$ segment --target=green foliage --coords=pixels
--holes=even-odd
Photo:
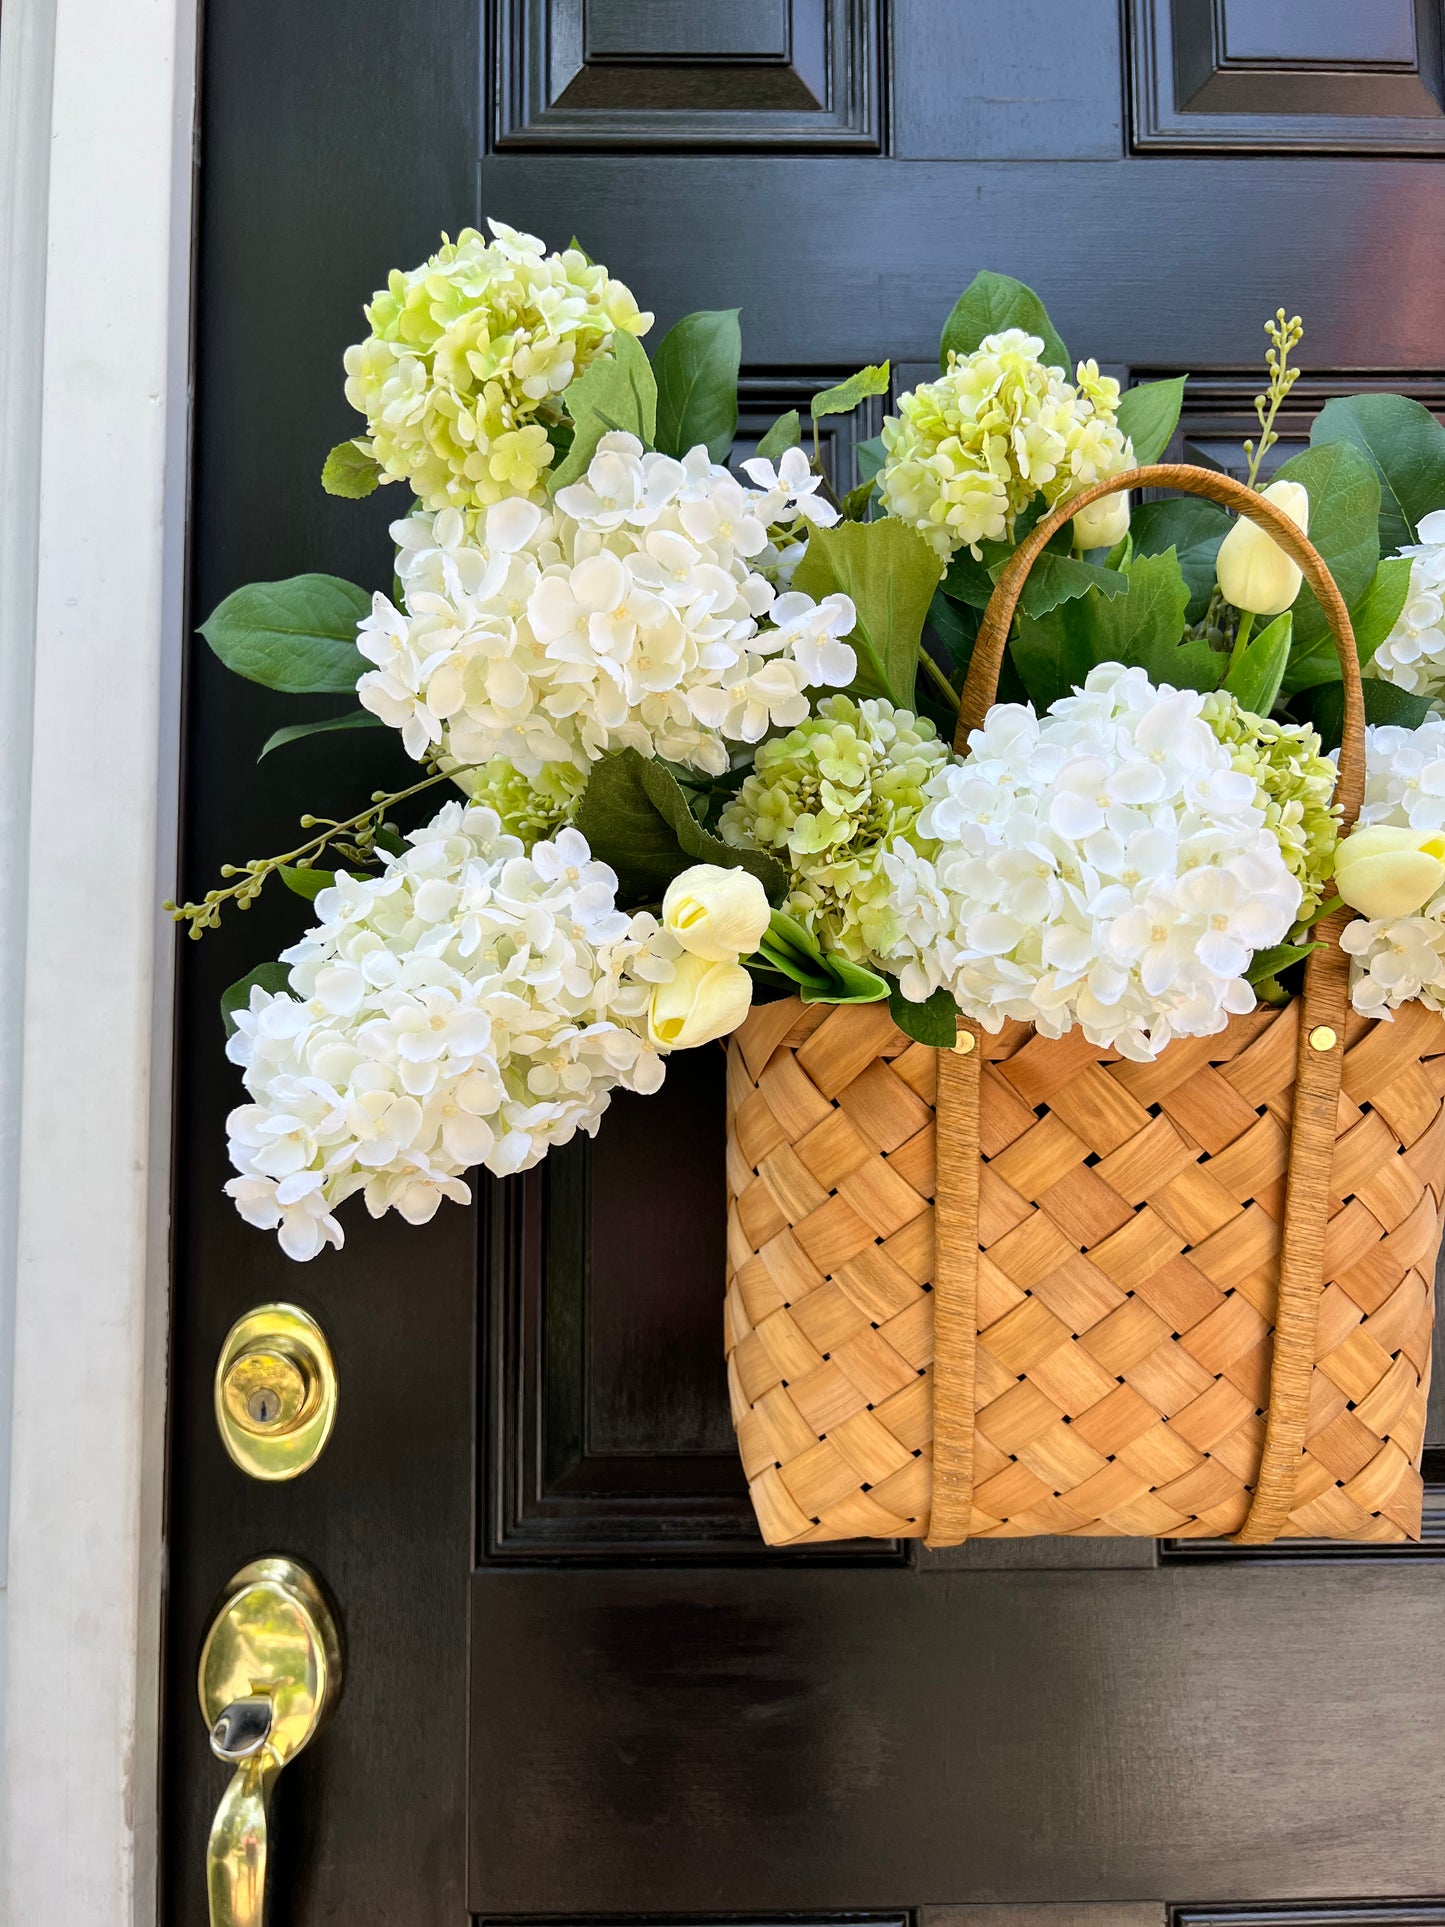
[[[274,960],[263,964],[232,984],[221,994],[220,1007],[225,1033],[228,1038],[237,1030],[235,1012],[248,1007],[252,987],[258,985],[265,991],[276,994],[289,990],[289,966]]]
[[[1204,616],[1214,590],[1218,550],[1233,518],[1214,503],[1195,497],[1180,497],[1141,504],[1132,510],[1130,531],[1136,556],[1158,555],[1173,548],[1190,594],[1186,614],[1188,622],[1197,622]]]
[[[363,440],[353,439],[337,444],[327,455],[321,474],[322,486],[328,494],[347,499],[362,499],[373,493],[380,484],[383,472]]]
[[[1122,596],[1128,592],[1128,577],[1121,572],[1073,558],[1047,548],[1036,559],[1024,584],[1019,606],[1026,616],[1044,616],[1059,605],[1095,590],[1107,600]]]
[[[679,458],[701,442],[714,462],[723,462],[732,444],[738,419],[738,373],[741,356],[739,309],[700,312],[682,318],[660,341],[651,364],[656,383],[656,447],[664,453]]]
[[[355,646],[356,627],[369,611],[372,597],[357,585],[329,575],[305,574],[277,582],[248,584],[226,597],[199,628],[212,650],[227,667],[243,677],[285,694],[353,691],[359,675],[369,666]]]
[[[1245,972],[1246,981],[1253,985],[1261,1002],[1270,1005],[1281,1005],[1287,1001],[1288,993],[1279,981],[1280,973],[1305,960],[1312,951],[1321,947],[1317,941],[1301,944],[1284,943],[1256,952]]]
[[[887,360],[883,364],[867,366],[840,384],[822,391],[814,396],[811,403],[811,415],[814,423],[823,417],[850,414],[866,397],[887,393],[890,379],[890,364]]]
[[[313,722],[291,725],[275,731],[266,741],[258,757],[258,762],[273,751],[294,741],[322,733],[383,727],[381,718],[368,710],[357,708],[332,717]]]
[[[1367,663],[1393,628],[1400,615],[1408,596],[1412,565],[1409,557],[1387,557],[1380,562],[1365,594],[1350,612],[1358,656],[1362,664]]]
[[[1312,424],[1310,439],[1313,447],[1346,441],[1364,455],[1375,471],[1381,490],[1378,533],[1380,552],[1389,553],[1418,542],[1418,524],[1424,515],[1445,503],[1445,427],[1418,401],[1394,394],[1364,394],[1330,400]]]
[[[704,862],[727,868],[741,867],[760,879],[771,902],[782,898],[789,884],[786,868],[764,852],[735,848],[705,830],[692,814],[682,787],[664,766],[629,747],[594,763],[575,820],[595,856],[617,872],[621,897],[657,902],[672,878],[695,863]]]
[[[574,439],[563,461],[548,471],[547,484],[551,493],[584,475],[601,437],[617,429],[635,435],[647,448],[654,445],[657,423],[658,387],[646,354],[635,337],[620,329],[613,335],[611,357],[593,362],[564,391],[563,404],[574,425]]]
[[[1282,465],[1275,477],[1303,484],[1310,499],[1309,540],[1320,554],[1348,606],[1352,607],[1364,596],[1374,576],[1379,558],[1378,522],[1380,503],[1380,483],[1368,459],[1349,441],[1312,446]],[[1323,610],[1306,582],[1294,605],[1294,640],[1284,685],[1287,691],[1305,688],[1339,674],[1334,644]]]
[[[870,479],[862,482],[844,496],[840,505],[844,520],[861,521],[867,520],[876,485],[874,480]]]
[[[881,436],[869,438],[856,444],[854,452],[856,467],[860,482],[875,480],[883,467],[885,454]]]
[[[933,992],[924,1003],[915,1003],[904,997],[900,989],[890,981],[889,1008],[895,1025],[907,1036],[938,1049],[952,1049],[957,1039],[958,1007],[951,993],[942,988]]]
[[[757,444],[756,454],[775,463],[786,449],[799,445],[801,440],[801,427],[799,413],[794,409],[781,414]]]
[[[889,983],[872,971],[835,952],[825,952],[814,937],[800,922],[783,912],[775,909],[755,956],[744,960],[751,968],[782,977],[798,986],[803,1003],[868,1003],[889,997]]]
[[[279,865],[279,874],[285,886],[297,895],[311,901],[323,890],[331,886],[335,879],[335,872],[320,868],[284,865]]]
[[[1095,587],[1039,617],[1021,617],[1011,651],[1030,697],[1040,711],[1082,683],[1091,668],[1104,661],[1142,665],[1156,683],[1167,682],[1178,688],[1209,690],[1219,686],[1226,659],[1203,643],[1180,644],[1189,593],[1172,549],[1160,556],[1139,556],[1125,578],[1125,594],[1106,597]]]
[[[886,697],[899,706],[911,709],[922,629],[941,571],[941,562],[922,534],[896,518],[885,517],[870,523],[842,521],[831,528],[812,529],[806,554],[794,574],[792,587],[819,600],[835,591],[847,594],[854,603],[858,621],[849,639],[858,654],[858,672],[854,687],[859,694]]]
[[[1404,690],[1393,684],[1374,678],[1366,678],[1363,683],[1366,724],[1416,728],[1432,714],[1429,699]],[[1342,682],[1337,677],[1298,694],[1293,705],[1307,716],[1320,736],[1323,749],[1328,751],[1339,747],[1342,734],[1344,699]]]
[[[1117,412],[1117,425],[1132,442],[1136,463],[1144,465],[1159,461],[1177,426],[1187,377],[1181,377],[1136,385],[1121,396]]]
[[[1224,679],[1224,686],[1244,709],[1259,717],[1268,717],[1279,694],[1291,650],[1292,620],[1291,611],[1285,611],[1249,642],[1238,662],[1231,667]]]
[[[944,327],[940,345],[940,368],[947,369],[949,351],[962,355],[972,352],[987,335],[1016,327],[1043,339],[1043,360],[1072,378],[1073,364],[1038,295],[1026,285],[1006,275],[983,270],[959,298]]]

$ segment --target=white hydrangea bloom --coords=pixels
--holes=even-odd
[[[1143,669],[1106,664],[1092,670],[1083,688],[1038,719],[1030,706],[998,705],[971,736],[968,758],[948,763],[929,779],[912,847],[901,843],[885,858],[904,935],[885,958],[914,1002],[945,986],[968,1016],[995,1031],[1007,1017],[1031,1021],[1048,1037],[1080,1025],[1090,1042],[1138,1060],[1150,1060],[1173,1036],[1214,1034],[1256,1001],[1243,975],[1254,951],[1282,942],[1298,911],[1301,892],[1256,801],[1254,781],[1239,772],[1201,715],[1202,696],[1151,685]]]
[[[663,1082],[663,1060],[645,1037],[651,984],[671,981],[679,948],[653,917],[615,908],[616,878],[570,827],[525,854],[492,810],[448,804],[376,878],[341,874],[314,902],[320,922],[289,952],[291,994],[254,989],[227,1048],[253,1098],[228,1118],[229,1152],[239,1175],[225,1187],[249,1223],[275,1230],[287,1255],[302,1260],[343,1239],[334,1208],[358,1190],[374,1217],[394,1208],[413,1224],[429,1221],[443,1198],[469,1201],[459,1173],[478,1163],[499,1176],[527,1169],[578,1131],[593,1134],[615,1088],[652,1092]]]
[[[1400,549],[1399,556],[1411,558],[1410,587],[1399,618],[1368,664],[1365,673],[1435,701],[1445,698],[1445,508],[1424,516],[1419,525],[1420,544]]]
[[[1351,996],[1355,1008],[1366,1016],[1386,1017],[1403,1002],[1418,999],[1432,1009],[1445,1011],[1445,894],[1443,890],[1414,916],[1391,919],[1357,919],[1346,927],[1340,943],[1352,955]],[[1359,822],[1361,826],[1385,825],[1431,831],[1445,827],[1445,719],[1432,717],[1417,729],[1376,725],[1366,729],[1366,780]]]
[[[488,510],[480,542],[469,538],[463,518],[451,510],[394,524],[405,609],[378,595],[357,640],[376,668],[358,680],[359,700],[402,734],[412,757],[439,748],[465,765],[503,756],[526,777],[548,764],[569,763],[582,772],[601,755],[624,747],[719,774],[729,767],[728,741],[756,743],[771,727],[793,727],[808,716],[807,686],[846,686],[856,672],[855,654],[843,640],[855,624],[854,604],[841,593],[818,602],[798,592],[779,593],[756,564],[773,555],[767,530],[794,509],[782,487],[766,492],[746,488],[698,446],[682,461],[644,451],[635,437],[615,432],[602,438],[584,479],[560,490],[549,509],[515,497]]]

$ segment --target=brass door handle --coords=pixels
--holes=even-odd
[[[338,1699],[341,1682],[341,1649],[333,1615],[318,1581],[300,1564],[282,1556],[253,1560],[231,1579],[209,1629],[199,1662],[198,1691],[213,1754],[236,1769],[216,1811],[207,1850],[207,1881],[211,1927],[264,1927],[270,1847],[270,1795],[280,1769],[310,1742]]]

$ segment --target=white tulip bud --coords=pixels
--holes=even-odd
[[[1376,825],[1356,830],[1338,845],[1335,860],[1335,886],[1345,902],[1371,920],[1413,916],[1445,886],[1445,832],[1418,831],[1407,827]]]
[[[672,980],[653,987],[648,1012],[648,1034],[653,1045],[665,1050],[695,1047],[731,1033],[743,1020],[751,1006],[752,980],[748,971],[735,961],[712,963],[699,956],[685,953],[677,959]]]
[[[1225,536],[1217,560],[1218,585],[1225,599],[1236,608],[1270,618],[1292,607],[1301,587],[1302,572],[1263,529],[1241,515]],[[1279,479],[1261,491],[1264,498],[1283,511],[1305,534],[1309,527],[1309,498],[1302,484]]]
[[[700,863],[679,874],[668,886],[662,905],[662,923],[689,954],[712,963],[736,963],[739,958],[755,951],[769,925],[770,911],[765,890],[758,879],[745,870]]]
[[[1073,546],[1077,549],[1113,548],[1127,534],[1130,524],[1130,504],[1128,491],[1122,491],[1102,498],[1080,509],[1072,519]]]

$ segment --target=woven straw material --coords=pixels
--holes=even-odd
[[[1214,1536],[1238,1532],[1247,1516],[1265,1434],[1301,1005],[1236,1017],[1219,1036],[1173,1042],[1154,1064],[1126,1062],[1073,1034],[1047,1041],[1022,1024],[980,1038],[976,1340],[972,1331],[971,1536],[1075,1535]],[[928,1533],[933,1505],[936,1052],[896,1031],[884,1006],[809,1006],[790,1000],[757,1008],[729,1042],[727,1354],[733,1415],[759,1525],[769,1544]],[[1445,1019],[1410,1003],[1389,1023],[1348,1017],[1303,1448],[1283,1534],[1379,1542],[1417,1538],[1436,1255],[1445,1193]]]

